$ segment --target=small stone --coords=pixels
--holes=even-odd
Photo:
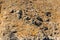
[[[18,40],[18,39],[15,35],[15,34],[11,32],[9,36],[10,40]]]
[[[55,30],[58,30],[56,27]]]
[[[38,15],[37,19],[42,22],[43,22],[42,17],[41,19]]]
[[[4,2],[0,1],[0,5],[1,4]]]
[[[50,40],[50,39],[45,37],[43,40]]]
[[[30,20],[32,18],[28,17],[27,16],[26,20]]]
[[[49,22],[50,20],[51,19],[47,19],[46,22]]]
[[[42,23],[38,21],[36,21],[33,23],[37,26],[43,25],[42,24]]]
[[[49,35],[52,36],[52,34]]]
[[[17,12],[18,14],[19,19],[22,18],[22,10],[20,10]]]
[[[45,32],[47,30],[49,29],[46,27],[44,27]]]
[[[56,34],[56,32],[53,33]]]
[[[51,17],[51,12],[46,12],[46,16]]]
[[[18,14],[22,15],[22,10],[19,10]]]
[[[17,31],[13,31],[12,33],[17,33]]]
[[[29,2],[32,3],[32,1]]]
[[[14,9],[13,11],[12,9],[10,13],[14,13]]]

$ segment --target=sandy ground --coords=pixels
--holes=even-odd
[[[0,40],[60,40],[60,0],[0,0]]]

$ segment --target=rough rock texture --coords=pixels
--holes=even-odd
[[[0,40],[60,40],[60,0],[0,0]]]

